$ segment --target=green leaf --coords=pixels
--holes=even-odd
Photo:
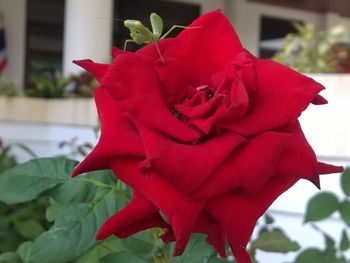
[[[340,205],[339,211],[341,215],[342,218],[346,224],[350,227],[350,201],[344,200],[346,201],[343,201]]]
[[[75,263],[100,263],[100,250],[99,245],[98,245],[94,247],[87,252],[82,255]]]
[[[305,250],[301,253],[300,253],[296,259],[295,263],[310,263],[314,262],[321,263],[327,263],[325,262],[324,261],[324,256],[323,252],[318,249],[314,248],[310,248]]]
[[[329,217],[332,213],[336,211],[338,207],[338,199],[333,193],[327,192],[323,192],[321,193],[316,195],[309,200],[307,207],[307,209],[304,221],[306,222],[310,222],[322,220]]]
[[[335,242],[333,238],[329,235],[327,233],[323,232],[323,235],[325,239],[326,247],[325,252],[329,254],[333,254],[332,255],[336,253]]]
[[[345,228],[342,232],[342,235],[340,245],[340,249],[343,251],[345,251],[349,249],[350,247],[350,243],[349,238],[347,234],[346,230]]]
[[[53,222],[62,208],[64,206],[58,202],[57,202],[52,198],[50,198],[50,201],[51,205],[46,209],[45,216],[48,222]]]
[[[119,262],[126,263],[148,263],[150,262],[130,252],[124,251],[121,252],[115,253],[102,258],[100,261],[102,263],[115,263]]]
[[[113,187],[116,183],[115,177],[111,171],[104,170],[106,171],[99,171],[76,177],[77,178],[69,178],[66,182],[51,190],[49,194],[54,200],[62,204],[83,203],[88,203],[93,201],[96,195],[96,190],[103,188],[107,189]],[[126,200],[129,200],[129,198],[122,197]]]
[[[348,168],[347,167],[341,176],[341,186],[344,193],[348,196],[350,196],[350,169]]]
[[[213,250],[213,248],[206,243],[203,235],[200,235],[196,234],[191,237],[189,244],[188,244],[186,249],[182,255],[177,257],[174,257],[170,258],[170,263],[201,263],[206,262],[215,255],[217,255],[217,252]]]
[[[96,244],[95,236],[99,228],[107,218],[117,211],[117,197],[115,193],[112,189],[106,189],[97,194],[94,202],[90,204],[74,204],[63,207],[56,219],[55,223],[51,229],[41,235],[31,244],[29,252],[24,259],[25,262],[50,263],[61,263],[70,261],[76,259],[89,249]]]
[[[6,171],[0,175],[0,200],[8,204],[16,204],[32,200],[36,198],[45,191],[52,188],[65,181],[69,178],[73,169],[77,162],[63,158],[43,158],[41,159],[36,159],[16,166]]]
[[[110,236],[110,237],[106,239],[99,243],[87,252],[82,255],[76,262],[77,263],[101,263],[100,259],[112,254],[114,254],[118,252],[125,251],[125,248],[121,245],[121,240],[114,236]]]
[[[22,263],[22,262],[18,254],[14,252],[7,252],[0,255],[0,263]]]
[[[29,255],[31,252],[31,246],[33,242],[32,241],[28,241],[23,243],[18,247],[18,248],[16,252],[20,255],[21,260],[25,262],[26,263],[30,261],[26,260],[29,256]]]
[[[296,251],[300,249],[300,247],[298,243],[294,241],[291,241],[281,229],[276,228],[270,231],[264,231],[259,234],[258,238],[251,243],[251,249],[256,250],[254,249],[258,249],[269,252],[287,253],[292,251]]]
[[[0,253],[11,251],[14,251],[23,240],[23,238],[19,235],[16,232],[11,226],[11,222],[8,218],[8,216],[0,216]]]
[[[45,231],[45,230],[41,224],[36,220],[32,218],[28,218],[30,219],[22,220],[15,220],[14,223],[16,230],[24,237],[28,239],[33,239],[35,238]]]
[[[121,242],[124,247],[132,252],[135,252],[139,254],[146,255],[151,253],[155,246],[156,239],[155,239],[150,231],[144,231],[142,232],[125,239],[122,239]]]
[[[220,258],[216,255],[217,256],[215,256],[210,259],[209,260],[207,263],[223,263],[227,262],[225,263],[229,262],[233,263],[237,261],[231,261],[233,260],[228,261],[224,259]]]

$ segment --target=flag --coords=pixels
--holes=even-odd
[[[4,17],[2,13],[0,15],[0,74],[6,66],[7,64],[6,47],[5,35],[4,24]]]

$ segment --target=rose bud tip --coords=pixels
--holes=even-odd
[[[314,176],[311,180],[310,178],[310,182],[314,184],[320,191],[321,189],[320,180],[319,175]]]
[[[183,244],[179,245],[179,242],[177,242],[174,249],[173,256],[176,257],[174,256],[178,256],[182,255],[186,247],[187,246],[181,245]]]
[[[224,259],[228,257],[227,256],[226,251],[224,252],[219,252],[219,256]]]
[[[78,173],[76,169],[74,170],[73,171],[71,175],[71,177],[77,177],[75,176],[79,175],[79,171]]]
[[[107,232],[102,228],[100,230],[96,235],[96,240],[101,240],[105,239],[111,235],[111,234]]]

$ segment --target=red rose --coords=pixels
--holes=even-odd
[[[251,262],[245,248],[258,218],[262,215],[275,199],[301,178],[306,179],[319,186],[319,174],[341,172],[342,168],[318,162],[314,153],[304,136],[297,119],[310,103],[323,104],[327,101],[318,94],[323,88],[319,83],[273,61],[256,58],[243,48],[233,28],[219,10],[200,17],[175,38],[163,40],[158,43],[159,53],[153,43],[134,53],[114,49],[114,61],[110,64],[98,64],[88,60],[75,62],[97,76],[101,86],[95,90],[95,98],[102,126],[101,138],[93,151],[75,170],[74,175],[93,170],[112,169],[118,178],[133,188],[133,198],[127,206],[107,220],[96,237],[101,240],[112,234],[122,238],[151,227],[161,227],[167,229],[163,237],[164,242],[176,241],[175,256],[183,252],[190,236],[194,232],[206,234],[208,243],[214,246],[221,256],[225,257],[225,243],[227,239],[238,262]],[[161,216],[161,211],[168,218],[166,223]]]

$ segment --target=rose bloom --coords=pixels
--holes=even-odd
[[[176,241],[174,255],[180,255],[186,247],[191,233],[201,233],[207,235],[206,241],[215,248],[222,257],[226,256],[224,243],[228,242],[238,263],[252,262],[245,249],[256,223],[275,199],[300,179],[307,179],[319,187],[319,174],[341,172],[343,168],[318,162],[314,152],[306,140],[297,119],[310,103],[325,104],[326,100],[318,94],[324,87],[312,79],[270,60],[256,58],[243,48],[231,24],[219,10],[200,17],[176,37],[162,40],[156,44],[149,44],[134,53],[113,49],[114,58],[111,64],[101,64],[86,60],[75,62],[92,73],[99,81],[100,87],[95,89],[95,98],[101,124],[101,135],[97,146],[76,168],[73,175],[100,169],[112,169],[116,176],[133,189],[133,197],[129,204],[105,221],[96,238],[103,239],[113,234],[122,239],[143,230],[159,226],[166,231],[162,238],[165,242]]]

